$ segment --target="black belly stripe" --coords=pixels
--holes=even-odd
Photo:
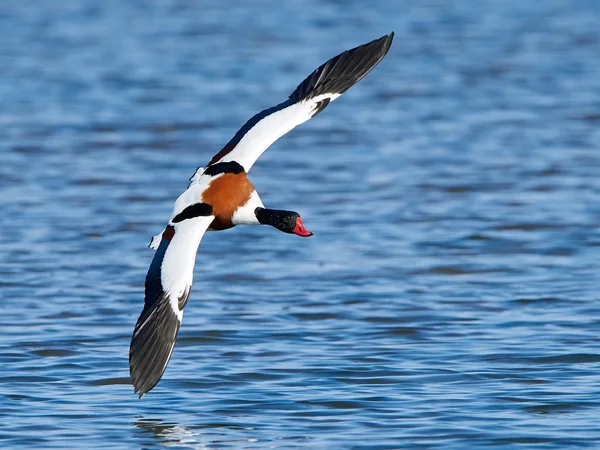
[[[215,176],[216,175],[226,173],[237,174],[241,173],[245,171],[243,167],[235,161],[228,162],[222,162],[214,164],[208,167],[204,172],[205,175]]]
[[[186,207],[183,211],[178,214],[172,219],[172,223],[178,223],[184,220],[202,216],[208,216],[212,215],[213,211],[212,206],[206,203],[200,202]]]

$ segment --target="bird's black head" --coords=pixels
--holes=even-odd
[[[314,234],[304,228],[301,217],[298,213],[291,211],[266,209],[259,207],[255,209],[255,214],[259,223],[270,225],[286,233],[295,234],[304,237],[309,237]]]

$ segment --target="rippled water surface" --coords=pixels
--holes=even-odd
[[[337,0],[197,2],[191,1],[70,1],[1,3],[0,10],[0,442],[2,448],[275,448],[340,449],[597,448],[600,444],[600,36],[600,3],[593,1],[405,1],[371,3]],[[129,382],[127,354],[130,336],[143,302],[143,280],[152,255],[146,243],[165,226],[174,201],[197,166],[205,164],[253,113],[282,101],[306,75],[332,55],[395,30],[396,38],[388,56],[368,77],[314,119],[277,142],[252,170],[251,177],[268,207],[299,211],[315,237],[303,239],[258,226],[206,234],[197,257],[195,283],[173,358],[160,385],[139,401]]]

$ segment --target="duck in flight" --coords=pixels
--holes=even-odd
[[[152,239],[150,247],[156,250],[145,280],[145,298],[143,310],[136,323],[131,341],[129,357],[130,373],[135,391],[141,397],[155,386],[163,375],[173,350],[185,307],[189,299],[197,250],[204,233],[208,231],[224,230],[239,225],[269,225],[283,232],[308,237],[313,234],[304,228],[301,216],[297,212],[265,208],[247,175],[253,164],[267,148],[283,135],[316,115],[371,71],[387,54],[393,39],[393,33],[342,53],[320,66],[297,87],[287,100],[252,117],[210,161],[206,168],[198,168],[191,178],[188,188],[176,201],[170,221],[163,232]]]

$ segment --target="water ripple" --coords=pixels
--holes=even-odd
[[[21,2],[0,7],[0,200],[2,233],[0,237],[0,440],[3,448],[249,448],[363,449],[596,448],[600,357],[598,331],[600,180],[600,101],[598,8],[592,1],[497,2],[473,9],[473,2],[407,1],[364,6],[348,0],[214,4],[164,0],[121,4],[95,1]],[[176,198],[197,166],[205,164],[251,114],[282,100],[307,73],[340,50],[395,30],[394,47],[379,67],[323,113],[274,145],[252,170],[252,179],[267,206],[298,210],[315,236],[307,241],[258,227],[205,235],[197,260],[195,284],[174,355],[161,383],[140,401],[133,393],[128,374],[128,342],[143,299],[143,279],[153,252],[146,248],[151,236],[161,231]]]

